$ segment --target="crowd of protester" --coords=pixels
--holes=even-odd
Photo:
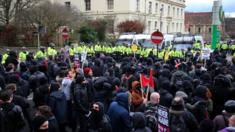
[[[6,60],[0,66],[0,131],[5,132],[77,132],[158,132],[158,110],[159,106],[163,106],[169,110],[169,128],[171,132],[235,132],[235,57],[230,61],[227,60],[226,52],[215,50],[210,56],[208,60],[199,59],[200,53],[193,54],[190,50],[182,58],[170,57],[166,60],[160,59],[150,53],[147,57],[142,57],[138,55],[129,54],[127,55],[120,52],[110,53],[97,52],[92,55],[87,56],[85,60],[81,62],[81,54],[70,56],[65,55],[65,49],[55,54],[36,58],[33,53],[28,53],[25,60],[19,60],[19,57],[15,51],[8,51]],[[149,78],[151,69],[153,71],[154,87],[149,89],[142,86],[140,77],[141,73]],[[2,56],[0,56],[0,62],[2,62]]]

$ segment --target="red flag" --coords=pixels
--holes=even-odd
[[[142,87],[147,87],[149,84],[149,78],[145,77],[145,75],[141,74],[140,77],[141,87],[144,88]]]
[[[153,73],[153,69],[150,69],[149,83],[149,87],[152,88],[154,88],[154,82]]]

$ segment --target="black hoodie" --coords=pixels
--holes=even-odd
[[[112,132],[111,124],[110,123],[109,119],[107,115],[105,115],[104,110],[104,105],[100,102],[96,102],[96,105],[97,103],[99,107],[99,111],[92,110],[91,116],[89,118],[88,125],[89,129],[88,132]]]
[[[147,127],[146,126],[146,120],[144,114],[140,112],[138,112],[134,114],[133,117],[133,123],[134,131],[132,132],[151,132],[151,130]]]

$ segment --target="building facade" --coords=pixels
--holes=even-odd
[[[68,6],[76,6],[88,19],[92,19],[105,18],[114,20],[114,30],[117,31],[116,26],[121,22],[128,20],[138,20],[145,23],[145,29],[144,33],[151,33],[157,29],[164,33],[175,33],[179,32],[184,33],[184,20],[185,0],[51,0],[54,2],[64,3]]]
[[[228,17],[230,18],[225,18],[225,28],[226,34],[229,38],[234,39],[235,39],[235,18]]]
[[[209,42],[211,41],[212,33],[211,35],[212,29],[212,12],[185,12],[185,33],[187,33],[195,35],[199,34],[202,35],[205,41]],[[226,21],[222,22],[221,26],[219,26],[219,28],[221,32],[221,39],[224,40],[227,35],[225,28],[226,26]]]
[[[212,12],[186,12],[185,15],[185,32],[191,34],[195,35],[198,34],[202,35],[205,41],[211,41],[211,36],[212,28],[211,30],[212,22]]]

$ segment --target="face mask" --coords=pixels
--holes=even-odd
[[[43,130],[39,130],[36,132],[48,132],[48,129],[44,129]]]
[[[94,119],[98,120],[102,118],[102,116],[101,112],[94,110],[93,109],[91,115]]]

